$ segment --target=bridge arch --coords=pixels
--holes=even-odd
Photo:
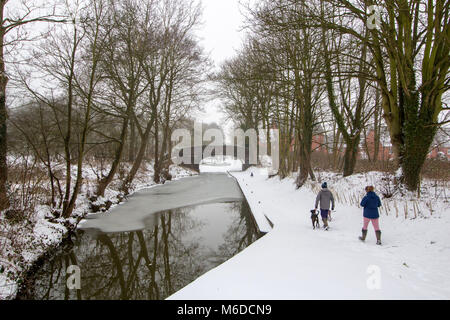
[[[246,147],[237,146],[229,145],[218,146],[210,145],[203,145],[201,146],[194,146],[183,148],[175,149],[173,153],[175,157],[179,157],[179,165],[193,170],[199,172],[200,172],[200,164],[202,160],[208,157],[216,156],[216,149],[220,150],[217,155],[231,156],[235,159],[242,161],[242,170],[244,171],[253,165],[258,164],[250,162],[258,162],[251,158],[250,152],[250,148]],[[184,156],[187,151],[188,155],[190,151],[190,159],[183,159],[187,157]],[[207,153],[204,151],[207,150]]]

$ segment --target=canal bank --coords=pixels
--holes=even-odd
[[[244,195],[246,199],[254,199],[251,206],[249,201],[250,209],[252,213],[252,217],[257,228],[262,234],[266,234],[272,230],[274,225],[267,215],[264,211],[259,209],[261,204],[261,200],[255,198],[256,194],[249,188],[249,184],[241,178],[246,175],[241,173],[236,175],[236,172],[229,172],[230,175],[235,179],[238,184],[241,191]],[[253,170],[249,170],[248,174],[247,174],[250,179],[255,177],[251,175]]]
[[[30,288],[24,298],[35,299],[163,299],[236,254],[261,236],[255,227],[249,207],[234,178],[221,173],[212,175],[199,175],[138,192],[125,203],[112,209],[110,213],[94,215],[80,224],[81,232],[74,237],[72,246],[60,252],[37,271],[32,279]],[[81,291],[67,291],[65,286],[66,270],[69,265],[76,265],[80,267],[81,275]]]
[[[33,238],[28,237],[28,249],[24,251],[21,258],[20,268],[11,265],[11,269],[6,268],[0,276],[0,300],[3,299],[9,300],[17,298],[20,291],[27,287],[28,279],[47,261],[52,258],[66,248],[72,245],[72,237],[76,231],[80,221],[91,214],[91,204],[86,194],[85,190],[78,196],[76,208],[72,217],[68,220],[61,218],[55,219],[49,214],[50,210],[47,206],[41,206],[37,208],[39,219],[33,229]],[[137,176],[133,187],[130,191],[130,196],[139,191],[156,186],[151,175],[147,174],[143,170]],[[97,204],[101,202],[108,202],[111,209],[122,203],[124,198],[120,196],[120,192],[112,188],[108,188],[105,193],[105,197],[98,200]],[[180,167],[172,166],[171,171],[174,181],[193,175],[193,173]],[[94,178],[87,173],[86,180]],[[149,171],[147,166],[147,172],[151,172],[151,167]]]

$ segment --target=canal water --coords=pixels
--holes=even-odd
[[[49,260],[27,280],[26,290],[22,290],[20,298],[41,300],[68,299],[96,300],[111,299],[158,300],[166,298],[190,283],[206,272],[226,261],[245,248],[260,237],[248,205],[236,181],[225,174],[202,174],[195,177],[190,177],[138,192],[125,203],[112,209],[109,213],[91,216],[80,224],[80,228],[70,244],[61,249],[59,253]]]

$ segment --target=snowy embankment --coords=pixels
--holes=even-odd
[[[319,174],[319,182],[310,183],[299,190],[295,190],[293,177],[281,181],[277,178],[267,179],[267,173],[262,169],[253,168],[246,172],[234,173],[256,217],[268,217],[274,225],[273,230],[231,259],[201,277],[173,295],[168,299],[450,299],[450,208],[445,192],[449,191],[447,187],[435,196],[439,199],[433,201],[434,192],[429,182],[420,201],[411,196],[396,195],[390,199],[382,200],[383,206],[380,222],[382,231],[383,246],[375,245],[375,235],[371,225],[365,244],[357,239],[362,226],[362,210],[358,205],[365,185],[372,184],[377,188],[387,188],[384,174],[376,172],[356,175],[346,178],[330,173]],[[338,199],[329,231],[311,229],[310,211],[313,207],[316,193],[319,189],[320,181],[326,181]],[[254,172],[254,177],[250,177],[250,172]]]
[[[38,205],[30,221],[12,224],[4,219],[0,224],[0,300],[14,298],[26,272],[41,258],[46,256],[50,251],[58,247],[67,236],[70,230],[74,230],[83,217],[89,214],[91,210],[90,195],[94,194],[99,173],[92,168],[86,167],[83,172],[84,185],[76,203],[76,207],[70,219],[54,218],[48,205]],[[142,165],[129,191],[130,195],[138,191],[155,185],[153,178],[153,168],[151,162]],[[118,176],[105,191],[105,196],[98,199],[93,205],[100,206],[110,201],[112,209],[121,203],[124,196],[119,190],[122,179]],[[195,174],[178,166],[171,166],[170,173],[175,180]],[[74,180],[76,176],[76,167],[72,172]],[[105,174],[108,168],[103,168]]]

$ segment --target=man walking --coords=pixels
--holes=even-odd
[[[330,211],[330,202],[331,204],[331,210],[334,210],[335,206],[335,203],[333,195],[329,189],[327,188],[327,184],[325,181],[322,185],[322,189],[318,194],[316,198],[315,207],[316,211],[317,210],[320,201],[320,209],[321,215],[324,225],[325,230],[328,230],[328,218]]]

